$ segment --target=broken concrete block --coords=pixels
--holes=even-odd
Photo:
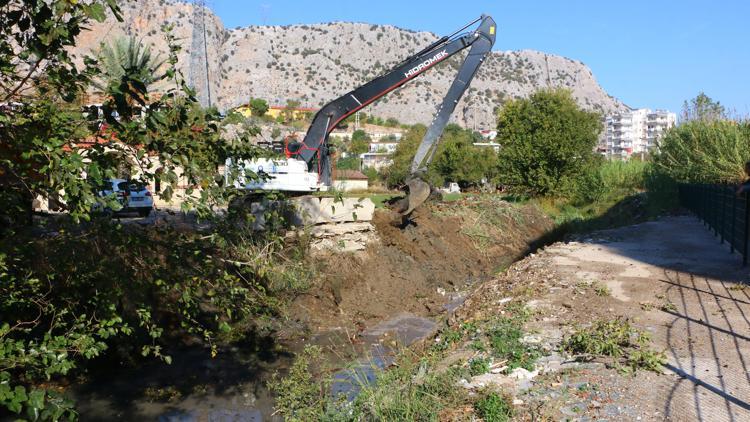
[[[291,223],[298,226],[328,223],[353,222],[357,222],[372,221],[375,207],[373,202],[368,198],[345,198],[338,200],[335,198],[326,197],[322,198],[309,196],[305,197],[296,198],[291,201],[294,207],[293,215],[289,216],[288,219]]]
[[[324,222],[321,213],[320,197],[306,196],[292,199],[293,208],[287,217],[287,219],[292,225],[299,226],[309,225]]]
[[[329,224],[323,224],[311,227],[310,229],[310,233],[313,237],[322,238],[340,236],[347,234],[370,232],[374,231],[374,226],[368,222],[358,222],[354,223],[350,222],[349,223]]]
[[[320,216],[326,220],[318,222],[342,222],[371,221],[373,217],[375,205],[369,198],[343,198],[341,201],[334,198],[321,198],[320,205],[321,211]]]

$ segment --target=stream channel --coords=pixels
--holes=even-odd
[[[265,384],[273,372],[285,373],[293,361],[294,353],[301,351],[307,344],[320,345],[326,352],[327,361],[339,369],[333,375],[332,396],[345,395],[350,401],[355,398],[363,384],[374,382],[377,372],[389,366],[397,353],[393,345],[408,346],[434,335],[440,326],[438,321],[456,309],[464,301],[464,293],[455,293],[446,297],[445,311],[434,319],[403,312],[392,316],[386,320],[363,330],[358,336],[357,345],[351,342],[347,333],[340,330],[320,332],[307,339],[300,339],[291,344],[277,345],[271,338],[256,339],[251,343],[238,345],[212,359],[206,349],[190,349],[174,354],[172,364],[155,363],[113,372],[111,368],[98,375],[95,371],[85,383],[73,389],[73,395],[82,421],[109,421],[113,420],[175,422],[208,421],[216,422],[243,421],[284,421],[280,416],[274,414],[274,399]]]

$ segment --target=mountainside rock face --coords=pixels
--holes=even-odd
[[[208,10],[181,2],[134,0],[123,4],[123,23],[110,18],[106,23],[92,25],[91,30],[81,35],[77,53],[88,54],[97,49],[100,42],[122,35],[135,35],[166,56],[167,46],[160,28],[167,23],[173,25],[173,33],[181,41],[180,68],[203,102],[207,103],[210,92],[211,103],[223,110],[245,103],[252,97],[263,98],[273,105],[283,105],[288,100],[299,100],[303,106],[316,108],[379,75],[409,55],[439,38],[434,33],[410,31],[390,26],[338,22],[325,24],[281,26],[253,26],[225,30],[220,19]],[[606,93],[598,84],[589,68],[579,61],[535,51],[492,51],[454,112],[454,121],[467,127],[481,129],[494,127],[494,109],[509,99],[527,96],[538,89],[550,87],[568,87],[582,107],[603,112],[622,111],[626,106]],[[393,117],[404,123],[428,123],[453,79],[463,57],[454,57],[371,105],[366,111],[383,118]],[[495,45],[502,47],[502,31]]]

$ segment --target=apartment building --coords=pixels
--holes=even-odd
[[[627,159],[633,155],[647,153],[657,147],[659,139],[665,131],[676,124],[676,114],[665,110],[635,109],[628,112],[609,115],[605,117],[605,131],[603,141],[599,148],[600,152],[611,158]]]
[[[397,141],[396,138],[381,138],[381,142],[370,142],[369,147],[369,151],[360,155],[363,167],[370,167],[379,171],[391,165],[393,161],[392,156],[398,146],[401,137],[399,136]]]

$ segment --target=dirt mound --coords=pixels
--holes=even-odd
[[[534,207],[516,205],[494,199],[468,199],[451,203],[434,203],[416,210],[412,217],[414,223],[402,229],[390,225],[391,217],[385,210],[376,212],[373,222],[381,242],[369,246],[363,255],[344,254],[332,255],[326,259],[321,289],[296,301],[292,310],[295,317],[310,326],[321,329],[354,324],[360,328],[367,326],[390,315],[405,312],[421,315],[433,315],[443,312],[446,304],[456,299],[469,285],[486,279],[524,253],[532,242],[551,226],[551,222]]]

